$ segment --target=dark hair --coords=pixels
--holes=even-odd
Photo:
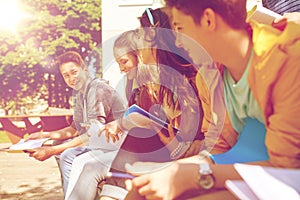
[[[82,58],[79,53],[78,53],[74,51],[68,51],[64,53],[57,57],[57,62],[59,67],[64,64],[70,62],[72,62],[81,67],[84,68],[85,66],[84,62]]]
[[[160,98],[164,98],[166,92],[170,91],[175,89],[178,85],[178,83],[175,83],[176,79],[176,72],[178,72],[182,75],[188,78],[194,78],[197,72],[195,67],[190,62],[188,54],[183,49],[176,46],[176,36],[172,30],[171,24],[168,16],[166,12],[166,8],[159,8],[154,10],[150,9],[146,10],[139,19],[142,28],[144,28],[145,32],[150,35],[151,28],[154,28],[155,34],[151,41],[152,42],[152,46],[156,51],[156,60],[157,64],[160,68],[160,80],[163,85],[168,85],[174,87],[169,89],[166,91],[166,87],[161,87],[161,93]],[[149,14],[151,14],[153,18],[153,26],[149,19]],[[168,68],[171,68],[175,70],[169,70]],[[167,98],[170,100],[173,98]]]
[[[174,7],[184,13],[191,16],[196,24],[199,24],[201,18],[205,9],[210,8],[220,15],[227,24],[233,28],[238,29],[243,29],[247,27],[246,18],[247,13],[246,10],[246,0],[165,0],[167,7]]]
[[[166,120],[166,122],[170,122],[167,116],[162,107],[162,103],[159,99],[159,95],[157,90],[156,87],[162,87],[161,85],[154,83],[148,83],[134,89],[131,97],[128,102],[129,107],[130,106],[134,104],[138,104],[137,105],[153,115],[163,120]]]
[[[176,68],[177,72],[182,70],[182,66],[186,66],[190,65],[192,68],[192,64],[185,59],[189,58],[186,52],[182,48],[178,48],[175,43],[176,39],[175,33],[172,29],[169,17],[164,10],[166,8],[160,8],[153,10],[148,8],[148,13],[146,10],[139,19],[141,27],[145,29],[145,38],[151,38],[150,42],[152,42],[152,47],[156,50],[156,54],[157,64],[163,64],[172,67]],[[152,25],[150,21],[148,15],[151,14],[153,18],[154,25]],[[150,33],[153,29],[155,32],[154,36]]]
[[[149,112],[150,109],[153,105],[158,104],[159,104],[158,94],[155,92],[158,90],[153,89],[153,85],[155,88],[155,84],[157,87],[157,84],[153,83],[154,84],[150,83],[146,84],[143,84],[143,85],[139,87],[134,89],[130,98],[128,102],[128,106],[135,104],[139,105],[140,107]]]

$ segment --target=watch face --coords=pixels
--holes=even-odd
[[[207,190],[212,188],[214,184],[214,177],[210,174],[206,175],[202,175],[200,178],[199,183],[202,188]]]

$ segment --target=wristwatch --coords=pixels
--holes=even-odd
[[[199,168],[199,176],[198,183],[201,188],[205,190],[209,190],[210,189],[214,186],[215,182],[215,178],[211,169],[208,163],[200,163]]]

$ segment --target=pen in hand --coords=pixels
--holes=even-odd
[[[106,178],[115,178],[128,179],[132,179],[136,177],[134,176],[126,173],[114,172],[109,172],[106,174]]]

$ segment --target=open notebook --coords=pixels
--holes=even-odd
[[[25,153],[33,152],[35,148],[37,148],[43,146],[44,143],[50,139],[48,138],[44,138],[42,139],[30,140],[26,141],[23,139],[22,139],[17,143],[12,145],[8,148],[5,149],[6,152],[13,153],[18,153],[27,152]]]
[[[299,182],[300,178],[300,169],[290,169],[267,167],[259,166],[243,164],[235,164],[234,166],[243,179],[244,180],[227,180],[225,185],[237,198],[245,200],[253,200],[266,199],[279,200],[283,199],[294,200],[300,200],[300,186]]]

